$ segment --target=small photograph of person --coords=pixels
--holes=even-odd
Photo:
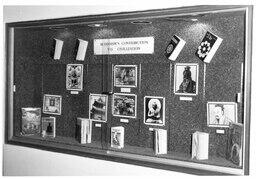
[[[237,104],[233,102],[208,102],[207,107],[207,118],[208,126],[213,127],[229,127],[229,125],[233,123],[237,123]]]
[[[198,91],[197,87],[198,85],[198,64],[188,63],[178,63],[175,65],[174,84],[174,93],[178,95],[197,95]]]

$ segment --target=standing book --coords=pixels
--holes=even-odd
[[[197,57],[206,63],[210,63],[214,55],[221,44],[223,40],[223,39],[214,34],[207,31],[206,34],[203,39],[195,54]]]
[[[195,158],[198,160],[206,160],[208,159],[209,151],[209,134],[207,133],[196,131],[192,136],[192,159]]]
[[[155,131],[155,154],[167,154],[167,130],[161,129],[157,129],[153,130]]]
[[[23,135],[34,135],[39,134],[40,136],[41,122],[41,108],[22,108],[22,116],[21,133]]]
[[[175,61],[178,56],[183,48],[186,42],[182,39],[176,35],[175,34],[172,38],[165,51],[165,56],[170,60]]]
[[[91,143],[92,133],[92,121],[90,119],[82,118],[78,118],[77,121],[77,128],[76,130],[77,134],[76,136],[78,140],[81,144]]]
[[[56,135],[56,118],[54,117],[42,117],[42,137],[49,137],[54,138]]]
[[[111,127],[111,147],[115,148],[120,149],[124,147],[124,127],[120,126],[116,126],[118,127]]]

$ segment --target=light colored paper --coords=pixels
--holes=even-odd
[[[55,48],[54,59],[56,60],[60,59],[61,54],[63,45],[64,42],[62,40],[56,39],[54,40],[56,41]]]
[[[208,159],[209,145],[209,134],[207,133],[200,132],[196,131],[198,132],[193,133],[192,140],[192,159],[195,158],[198,160],[206,160]]]
[[[79,45],[77,53],[76,60],[83,61],[84,61],[85,56],[86,54],[88,43],[87,41],[81,39],[77,39],[79,40]]]

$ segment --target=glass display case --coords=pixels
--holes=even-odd
[[[6,143],[96,158],[197,174],[227,174],[242,175],[249,174],[249,147],[251,62],[252,6],[196,6],[171,9],[167,9],[55,19],[36,21],[10,23],[6,24],[7,52],[7,88]]]

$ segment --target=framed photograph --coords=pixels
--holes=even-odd
[[[207,123],[209,127],[228,127],[233,123],[237,123],[237,104],[234,102],[208,102],[207,105]]]
[[[164,97],[150,96],[145,96],[144,99],[144,123],[147,125],[151,125],[164,126],[165,124],[165,99]]]
[[[89,99],[89,118],[96,121],[102,122],[106,122],[107,120],[107,112],[108,106],[107,108],[108,101],[108,97],[107,95],[97,94],[90,94]]]
[[[54,117],[42,117],[42,137],[53,137],[54,139],[56,132],[56,126],[55,122],[56,118]]]
[[[120,93],[117,93],[113,94],[112,112],[113,116],[123,117],[130,118],[136,118],[137,102],[137,95],[133,94],[126,94]]]
[[[128,87],[132,88],[133,87],[137,87],[137,65],[115,65],[114,68],[114,86],[117,87]]]
[[[194,63],[177,63],[176,65],[175,63],[174,78],[174,93],[177,95],[197,95],[198,93],[198,78],[199,68],[198,64]]]
[[[81,64],[67,64],[66,73],[66,89],[69,90],[82,91],[83,87],[83,65]]]
[[[62,98],[61,96],[57,95],[52,95],[46,94],[44,95],[43,104],[43,113],[50,114],[61,115]]]

